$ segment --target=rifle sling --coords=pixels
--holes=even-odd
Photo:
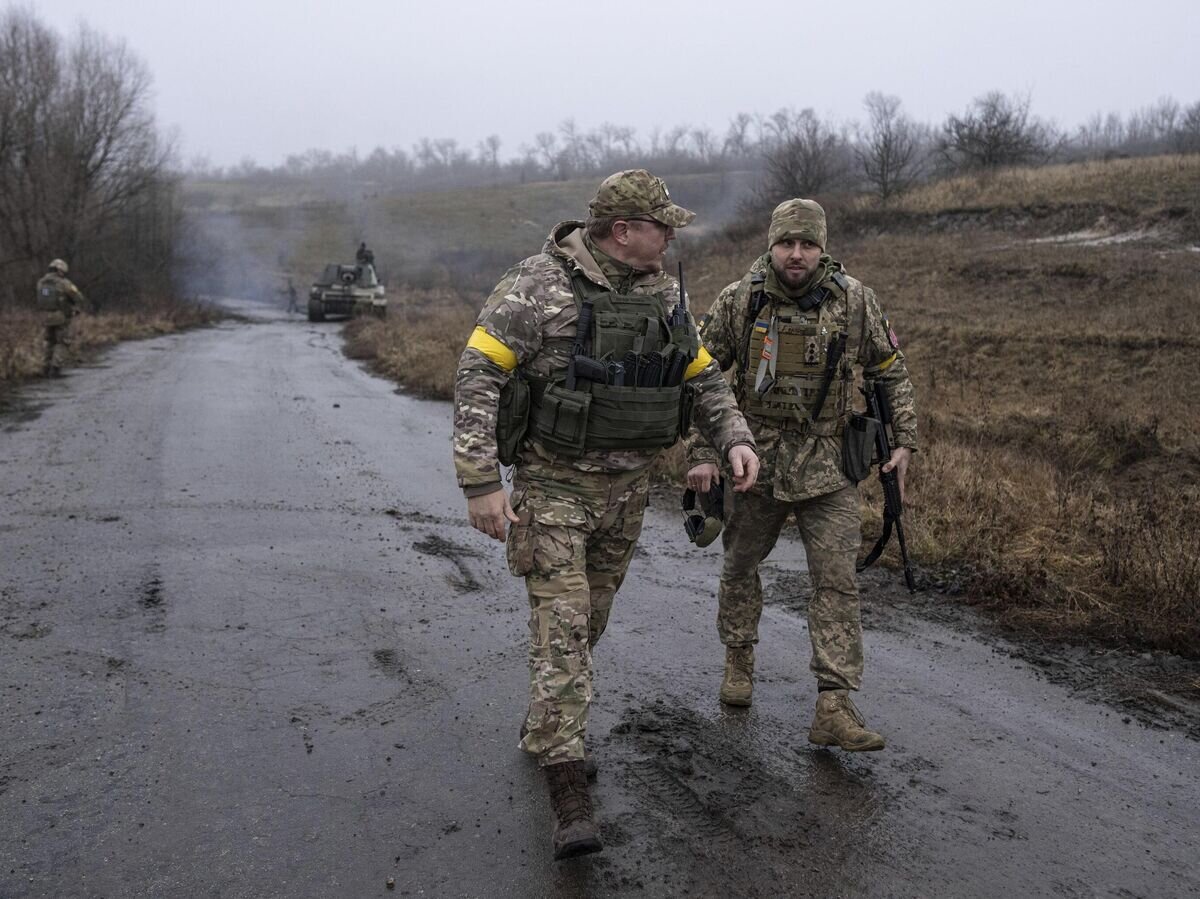
[[[856,571],[860,573],[875,563],[881,555],[886,545],[889,541],[893,530],[893,519],[885,514],[884,519],[884,526],[881,534],[871,550],[861,563],[856,566]]]

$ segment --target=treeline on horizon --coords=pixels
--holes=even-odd
[[[940,177],[1013,166],[1200,152],[1200,99],[1186,106],[1168,95],[1127,115],[1097,113],[1070,132],[1035,114],[1030,96],[991,91],[974,99],[963,112],[950,114],[936,126],[916,121],[905,112],[900,98],[872,91],[864,100],[865,119],[841,124],[809,109],[782,108],[769,115],[738,113],[720,135],[708,126],[679,125],[639,135],[634,128],[606,123],[587,131],[568,118],[554,131],[539,132],[513,156],[503,157],[501,138],[492,134],[470,149],[452,138],[422,138],[410,149],[377,147],[364,157],[355,148],[340,153],[318,148],[290,155],[276,167],[263,166],[249,158],[225,169],[196,158],[185,171],[194,180],[309,182],[331,187],[366,184],[395,191],[510,185],[536,181],[561,181],[643,166],[664,175],[742,170],[761,173],[757,193],[763,198],[814,194],[835,189],[873,192],[885,201],[918,183]]]

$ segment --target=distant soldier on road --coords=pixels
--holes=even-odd
[[[38,280],[36,301],[38,310],[44,313],[45,343],[43,370],[47,377],[59,377],[69,344],[71,320],[82,311],[86,301],[83,294],[66,276],[68,269],[67,262],[57,258],[49,262],[48,271]]]
[[[299,312],[298,295],[293,283],[292,279],[288,276],[286,288],[284,292],[287,296],[288,300],[287,312],[290,314]]]
[[[788,516],[795,516],[814,586],[807,613],[819,699],[808,740],[853,751],[883,750],[884,738],[868,729],[848,693],[860,689],[863,670],[862,638],[855,564],[862,534],[857,485],[845,472],[870,465],[870,447],[843,438],[854,395],[855,365],[867,381],[881,381],[892,404],[897,447],[885,467],[898,473],[900,486],[918,439],[913,387],[895,336],[872,291],[826,254],[827,229],[824,211],[814,200],[792,199],[777,206],[771,218],[767,253],[755,260],[745,277],[723,289],[704,320],[701,339],[722,370],[736,367],[733,383],[740,407],[754,431],[763,470],[754,490],[736,496],[723,532],[724,562],[719,587],[718,633],[727,650],[720,699],[733,706],[750,706],[762,595],[759,565],[770,553]],[[718,473],[719,460],[695,430],[688,437],[688,486],[705,491]]]
[[[643,170],[627,170],[604,179],[590,205],[588,222],[568,221],[555,226],[541,251],[510,269],[487,300],[459,363],[455,395],[454,461],[472,526],[499,540],[506,535],[509,572],[525,579],[530,603],[530,702],[520,735],[520,749],[535,756],[546,774],[557,822],[552,843],[556,859],[601,849],[587,784],[584,741],[592,689],[592,648],[605,630],[614,596],[623,581],[641,530],[651,462],[686,430],[687,406],[693,402],[698,429],[730,467],[737,491],[750,488],[759,468],[752,437],[719,370],[701,346],[695,324],[680,303],[679,283],[663,272],[663,259],[676,230],[690,224],[695,214],[673,203],[662,180]],[[512,502],[502,488],[498,460],[514,463]]]

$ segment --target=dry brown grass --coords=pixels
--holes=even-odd
[[[76,318],[72,326],[68,364],[84,359],[97,350],[124,340],[142,339],[213,323],[225,316],[218,308],[200,304],[163,299],[140,302],[136,308],[101,312],[96,315],[83,315]],[[5,308],[0,310],[0,388],[42,375],[43,331],[42,316],[33,310]]]
[[[368,361],[372,369],[399,382],[418,396],[447,400],[452,398],[456,365],[475,321],[481,300],[467,297],[447,289],[414,289],[401,292],[390,301],[388,319],[359,318],[348,323],[345,329],[345,352],[352,358]]]
[[[1111,160],[1003,170],[989,176],[968,175],[936,181],[912,191],[893,203],[895,211],[932,214],[959,208],[1000,208],[1014,206],[1058,206],[1075,203],[1107,205],[1145,210],[1176,205],[1181,202],[1195,202],[1200,184],[1200,155],[1183,156],[1172,155],[1148,158]],[[865,197],[854,204],[860,209],[872,207],[874,201]]]

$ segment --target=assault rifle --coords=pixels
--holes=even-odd
[[[863,387],[862,391],[866,398],[868,416],[877,420],[880,424],[876,431],[876,448],[884,497],[883,531],[871,550],[856,570],[862,572],[878,559],[891,536],[894,527],[898,540],[906,584],[910,592],[916,592],[916,584],[908,556],[902,521],[903,511],[897,472],[893,470],[884,472],[884,465],[891,459],[892,449],[887,429],[893,428],[893,412],[883,382],[875,380],[870,389]]]
[[[664,386],[677,386],[683,383],[686,370],[691,361],[681,347],[677,346],[671,359],[662,382]],[[678,278],[680,294],[680,299],[667,322],[674,335],[676,328],[686,327],[688,323],[687,306],[687,298],[684,283],[683,264],[679,261],[678,270]]]
[[[593,306],[591,302],[583,302],[577,323],[577,331],[564,383],[566,390],[576,390],[578,378],[604,383],[609,375],[606,366],[586,355],[586,348],[592,328]]]

